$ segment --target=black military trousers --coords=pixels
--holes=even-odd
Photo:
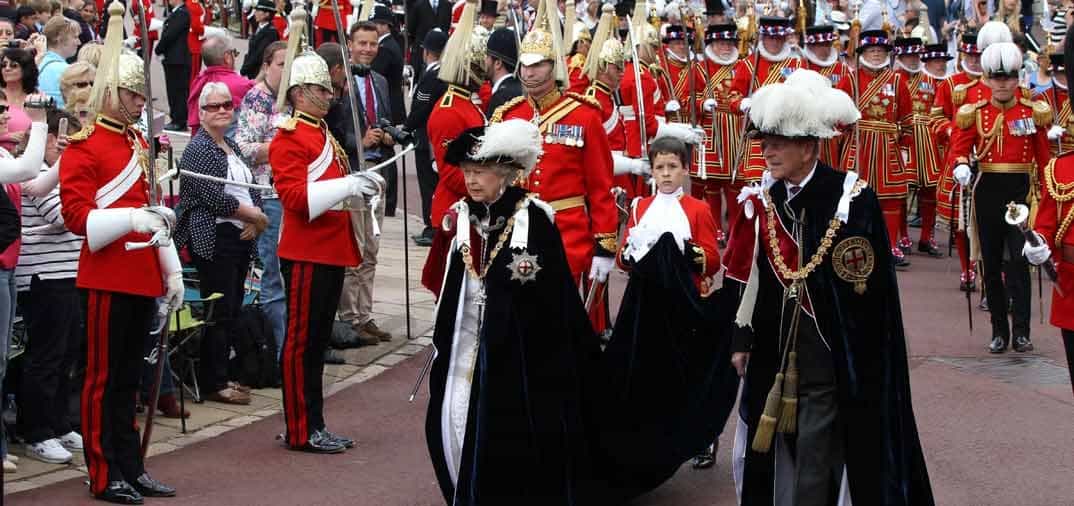
[[[310,435],[325,428],[323,409],[323,386],[324,356],[330,336],[342,289],[345,271],[343,267],[280,259],[287,307],[286,328],[281,357],[282,384],[287,444],[293,448],[299,448],[307,443]]]
[[[1027,263],[1022,254],[1024,237],[1020,231],[1005,221],[1006,207],[1009,202],[1025,203],[1029,188],[1028,176],[1023,174],[985,173],[981,177],[974,190],[975,215],[984,277],[984,286],[992,324],[992,337],[1011,338],[1013,329],[1014,336],[1030,337],[1031,282]],[[1008,301],[1012,301],[1012,309],[1008,323]]]
[[[102,494],[110,481],[124,480],[131,482],[145,472],[140,451],[140,438],[135,423],[135,398],[142,372],[144,342],[149,332],[156,306],[155,298],[90,289],[82,291],[82,301],[86,323],[87,351],[87,364],[81,400],[81,414],[85,456],[90,480],[90,489],[93,494]]]
[[[433,194],[439,180],[438,174],[433,167],[433,158],[430,145],[424,128],[418,130],[416,137],[417,142],[414,154],[416,166],[416,172],[422,207],[422,219],[426,228],[440,227],[440,224],[431,224],[431,206]]]
[[[1068,366],[1068,370],[1070,374],[1072,383],[1072,390],[1074,390],[1074,330],[1068,329],[1062,329],[1062,335]]]

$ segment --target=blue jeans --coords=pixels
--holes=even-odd
[[[280,264],[277,252],[282,214],[281,202],[277,199],[264,199],[262,208],[268,219],[268,226],[258,239],[258,253],[264,269],[262,274],[260,299],[264,313],[268,319],[272,328],[277,348],[277,359],[282,348],[285,333],[286,315],[285,294],[280,271]]]
[[[16,287],[14,270],[0,269],[0,407],[6,402],[6,397],[3,391],[3,381],[6,375],[7,359],[13,322],[16,308]],[[2,419],[0,419],[0,457],[7,456],[7,438],[6,429],[3,425]]]

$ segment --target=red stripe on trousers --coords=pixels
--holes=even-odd
[[[102,419],[103,397],[108,378],[108,348],[109,318],[111,297],[109,293],[90,290],[88,294],[87,327],[87,367],[81,400],[83,417],[83,433],[85,437],[85,453],[91,484],[91,494],[100,494],[107,488],[109,469],[102,445]]]
[[[284,379],[289,385],[284,400],[287,413],[286,417],[288,444],[293,447],[304,446],[308,440],[308,420],[305,403],[304,359],[308,343],[308,315],[312,264],[295,262],[292,270],[288,298],[288,337],[283,356]]]

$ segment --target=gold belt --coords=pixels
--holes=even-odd
[[[979,163],[978,168],[981,173],[1031,173],[1036,169],[1033,163],[1011,163]]]
[[[899,130],[897,125],[893,123],[884,121],[861,120],[859,122],[859,126],[862,130],[879,132],[882,133],[898,133]]]
[[[557,212],[577,207],[581,207],[585,205],[585,198],[582,196],[573,196],[549,202],[548,204]]]

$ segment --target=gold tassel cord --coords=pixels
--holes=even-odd
[[[781,407],[782,385],[784,381],[784,373],[778,373],[771,389],[767,396],[763,413],[762,414],[751,446],[754,451],[761,453],[766,453],[770,450],[772,441],[775,434],[778,419]]]
[[[799,375],[796,361],[796,351],[791,351],[788,357],[788,361],[786,373],[784,377],[783,390],[781,400],[781,409],[777,432],[785,434],[795,434],[797,426],[798,390]]]

